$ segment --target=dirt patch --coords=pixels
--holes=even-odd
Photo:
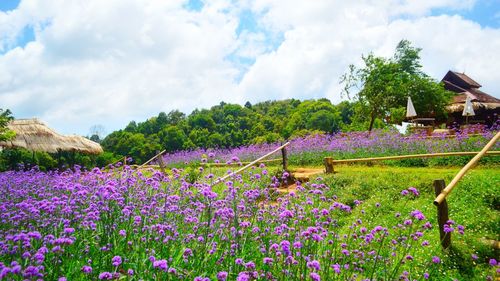
[[[294,177],[301,182],[307,182],[309,181],[311,177],[324,173],[324,171],[323,169],[313,168],[298,168],[292,172],[293,176]]]

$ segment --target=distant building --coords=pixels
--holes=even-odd
[[[447,122],[450,126],[453,122],[460,124],[465,123],[465,118],[462,114],[467,96],[469,96],[472,102],[475,113],[475,116],[468,117],[469,123],[482,123],[490,126],[497,121],[498,117],[500,114],[500,100],[479,90],[481,85],[465,74],[452,71],[448,71],[441,81],[444,83],[445,89],[456,93],[451,102],[447,107],[449,117]]]

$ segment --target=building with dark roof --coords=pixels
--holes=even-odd
[[[452,71],[448,71],[441,81],[442,81],[446,90],[456,93],[453,97],[451,103],[446,107],[449,115],[448,124],[456,123],[461,124],[465,123],[465,118],[462,114],[467,96],[470,97],[475,112],[475,116],[469,117],[469,123],[483,123],[490,126],[496,122],[500,113],[500,100],[480,90],[481,84],[480,84],[465,74]]]

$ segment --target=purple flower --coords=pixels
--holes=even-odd
[[[425,219],[425,217],[421,211],[419,210],[415,210],[411,212],[411,216],[412,216],[418,220],[421,221]]]
[[[171,274],[175,274],[174,275],[178,272],[177,271],[175,268],[171,267],[169,267],[167,272]]]
[[[450,233],[454,231],[454,229],[451,225],[447,224],[444,224],[443,229],[445,233]]]
[[[98,278],[101,280],[111,280],[113,276],[112,275],[110,272],[104,272],[100,273]]]
[[[299,241],[297,241],[293,243],[293,247],[296,249],[298,249],[302,247],[302,243]]]
[[[186,248],[183,254],[184,257],[193,256],[192,250],[190,248]]]
[[[161,270],[166,272],[168,268],[168,264],[166,260],[164,259],[160,260],[157,260],[153,262],[153,267],[156,268],[160,269]]]
[[[137,225],[141,223],[142,219],[142,217],[137,215],[137,216],[134,217],[134,223],[137,224]]]
[[[128,269],[127,272],[128,275],[130,276],[134,275],[134,270],[132,269]]]
[[[25,268],[23,275],[23,277],[27,278],[36,277],[41,277],[40,270],[40,269],[44,267],[40,267],[32,266],[30,265]],[[10,272],[10,269],[9,270]]]
[[[235,258],[235,263],[238,265],[242,265],[243,263],[243,259],[239,258],[237,258],[236,260]]]
[[[271,265],[273,262],[274,261],[273,258],[268,257],[264,257],[263,259],[263,263],[269,265]]]
[[[240,272],[238,275],[236,280],[239,281],[249,281],[250,279],[250,277],[247,272]]]
[[[496,260],[492,258],[492,259],[489,260],[489,265],[493,266],[497,266],[498,264],[497,260]]]
[[[29,232],[28,235],[28,237],[32,238],[36,240],[42,239],[40,238],[42,237],[41,234],[37,231],[32,231],[34,232]]]
[[[92,268],[93,267],[89,266],[85,265],[87,266],[83,266],[81,269],[82,272],[86,274],[88,274],[92,272]]]
[[[22,268],[21,267],[21,266],[17,264],[15,265],[12,264],[11,273],[15,275],[20,273]]]
[[[112,265],[116,267],[120,265],[122,262],[122,258],[119,256],[114,256],[112,259]]]
[[[119,235],[124,237],[125,235],[126,237],[126,231],[122,229],[123,230],[119,230]]]
[[[11,271],[12,270],[8,267],[5,267],[1,269],[0,272],[0,279],[4,279]]]
[[[310,274],[310,278],[314,281],[319,281],[321,280],[320,275],[314,272],[311,272]]]
[[[437,256],[433,256],[432,258],[432,262],[436,264],[440,263],[441,261],[439,257]]]
[[[427,279],[425,280],[429,279],[429,275],[430,277],[429,273],[425,272],[423,275],[424,279]]]
[[[227,279],[228,273],[224,271],[220,272],[218,272],[217,275],[217,280],[220,281],[225,281]]]
[[[340,274],[341,272],[341,266],[338,264],[334,264],[330,267],[332,267],[335,272],[335,273]]]
[[[255,269],[255,263],[251,261],[249,263],[248,261],[245,265],[246,268],[249,269]]]
[[[409,187],[408,190],[410,192],[414,194],[412,195],[418,196],[420,195],[419,191],[414,187]]]
[[[284,240],[280,243],[281,249],[282,247],[283,254],[287,256],[291,254],[290,249],[290,242],[286,240]]]
[[[307,267],[308,267],[315,270],[319,271],[320,269],[320,265],[319,261],[315,260],[308,262],[307,263]]]
[[[74,230],[76,229],[72,228],[67,227],[69,228],[64,228],[64,233],[69,234],[73,233],[76,231]]]
[[[405,189],[401,191],[401,195],[404,196],[408,195],[409,193],[409,191]]]

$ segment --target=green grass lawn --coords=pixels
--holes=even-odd
[[[344,166],[336,166],[336,173],[323,176],[325,183],[331,187],[327,196],[336,196],[346,204],[353,205],[354,200],[363,200],[362,209],[356,207],[351,217],[365,217],[364,221],[369,225],[393,225],[397,222],[394,213],[398,212],[405,216],[414,209],[420,209],[434,226],[430,242],[432,247],[422,248],[419,256],[437,255],[442,257],[446,276],[457,278],[461,280],[481,279],[491,269],[487,264],[490,258],[499,258],[499,252],[479,241],[483,238],[500,240],[500,169],[493,167],[484,168],[478,167],[466,174],[448,197],[449,217],[457,223],[466,227],[464,235],[452,233],[452,248],[444,252],[439,245],[440,241],[437,225],[437,208],[433,205],[434,195],[433,181],[437,179],[444,179],[448,184],[461,167],[443,168],[411,168],[380,166],[367,167],[363,166]],[[402,200],[401,191],[409,187],[415,187],[420,191],[420,195],[412,200]],[[471,258],[473,254],[478,256],[477,261]],[[353,219],[345,217],[346,222]],[[346,223],[345,229],[350,226]]]

